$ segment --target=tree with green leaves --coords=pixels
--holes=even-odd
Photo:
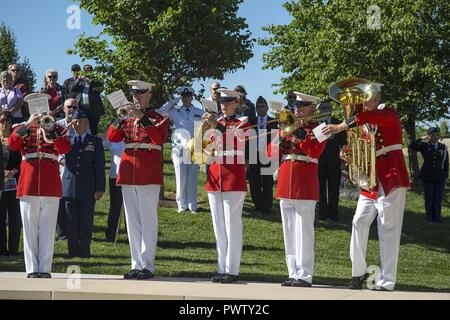
[[[163,103],[176,88],[182,85],[190,85],[194,80],[210,78],[222,79],[225,73],[239,69],[253,56],[252,51],[253,41],[245,19],[236,15],[242,0],[231,0],[227,1],[215,0],[208,1],[194,0],[187,1],[173,0],[164,1],[154,0],[80,0],[81,7],[93,15],[93,23],[104,26],[104,30],[99,36],[89,37],[83,34],[69,53],[78,54],[84,59],[95,60],[97,76],[105,81],[106,92],[121,89],[128,91],[127,80],[138,79],[153,82],[157,85],[154,92],[154,99],[157,104]]]
[[[33,90],[36,81],[35,74],[31,68],[30,64],[27,58],[24,58],[22,62],[20,62],[20,57],[17,50],[16,45],[16,39],[14,34],[4,23],[0,23],[0,72],[7,70],[9,65],[15,63],[20,65],[22,71],[21,76],[22,80],[27,83],[30,89]]]
[[[450,73],[449,57],[450,57],[449,1],[443,0],[378,0],[375,7],[372,1],[362,0],[296,0],[283,4],[293,18],[288,25],[271,25],[263,28],[270,33],[270,37],[260,40],[260,44],[272,47],[270,51],[263,57],[266,68],[281,68],[287,75],[278,85],[280,93],[295,89],[312,94],[323,96],[335,81],[350,77],[360,77],[383,83],[383,99],[390,105],[395,107],[399,113],[409,142],[416,140],[416,123],[420,121],[435,121],[441,118],[448,118]],[[419,169],[416,152],[409,152],[410,171],[414,182],[417,177]]]

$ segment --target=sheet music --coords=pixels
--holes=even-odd
[[[129,103],[123,91],[122,90],[118,90],[109,94],[106,96],[109,101],[115,110],[116,109],[126,104]]]
[[[320,143],[328,139],[331,135],[332,134],[325,135],[322,133],[322,129],[327,125],[324,123],[322,123],[322,124],[313,129],[313,132],[319,143]]]
[[[276,101],[268,101],[268,104],[269,108],[277,112],[281,111],[284,107],[284,104],[282,102]]]
[[[50,110],[48,100],[46,96],[43,97],[35,98],[28,100],[28,103],[30,114],[37,114],[47,112],[51,111]]]
[[[209,100],[203,99],[201,101],[204,111],[219,113],[218,112],[217,102]]]

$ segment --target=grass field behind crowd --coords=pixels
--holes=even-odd
[[[425,220],[423,197],[420,193],[408,192],[402,233],[397,285],[396,290],[450,291],[450,223],[449,186],[447,185],[442,211],[443,223],[432,223]],[[159,238],[156,259],[156,276],[193,277],[209,278],[215,271],[216,265],[215,239],[206,194],[204,190],[205,175],[201,172],[199,186],[199,211],[196,215],[189,213],[178,213],[174,207],[159,208]],[[241,263],[241,279],[276,282],[284,280],[287,275],[284,252],[283,236],[278,201],[274,201],[274,212],[270,215],[253,214],[251,201],[248,193],[243,212],[244,242]],[[315,220],[315,263],[314,284],[347,285],[351,272],[351,262],[349,256],[349,245],[351,234],[351,223],[356,203],[354,200],[341,200],[339,210],[341,222],[337,223]],[[125,227],[122,223],[118,242],[114,245],[105,241],[105,233],[109,204],[109,195],[107,191],[103,198],[97,203],[95,215],[93,239],[91,247],[92,258],[87,259],[75,258],[70,260],[67,256],[67,241],[56,241],[53,268],[52,272],[66,272],[69,265],[78,265],[84,274],[109,274],[120,275],[130,270],[130,254]],[[173,166],[170,159],[170,145],[166,143],[164,172],[166,197],[174,199],[175,181]],[[379,265],[379,249],[375,222],[371,228],[367,252],[367,265]],[[21,244],[21,254],[16,257],[0,257],[0,271],[25,271]],[[166,203],[174,204],[173,200]]]

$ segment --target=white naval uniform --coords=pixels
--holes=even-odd
[[[367,266],[365,261],[367,248],[368,236],[371,223],[377,216],[377,223],[380,251],[381,269],[376,278],[376,288],[383,287],[389,290],[394,290],[396,278],[400,242],[407,187],[394,188],[386,197],[380,181],[378,184],[379,188],[378,198],[374,200],[360,194],[354,218],[350,247],[350,253],[352,264],[352,277],[358,277],[367,273]]]
[[[125,212],[130,246],[132,265],[132,269],[137,269],[139,270],[146,269],[154,273],[155,271],[155,257],[158,235],[158,222],[157,209],[159,200],[159,196],[161,185],[121,185],[122,189],[123,201]]]
[[[189,139],[194,137],[194,129],[199,125],[202,120],[203,111],[192,105],[188,109],[183,106],[179,107],[174,107],[171,100],[156,111],[164,116],[169,116],[175,127],[175,131],[172,135],[172,160],[174,165],[176,182],[176,200],[178,207],[178,211],[182,212],[188,209],[192,212],[197,212],[197,206],[198,182],[199,165],[195,164],[191,164],[190,152],[185,148]]]
[[[288,268],[289,278],[300,279],[312,283],[314,267],[314,224],[316,200],[280,199],[280,208],[282,220],[286,259],[286,263]]]
[[[225,274],[238,275],[239,273],[243,241],[243,236],[242,213],[246,192],[238,191],[229,191],[227,192],[207,192],[208,196],[216,241],[216,245],[218,260],[218,266],[217,271],[221,274]]]

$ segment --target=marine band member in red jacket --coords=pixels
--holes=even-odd
[[[399,116],[393,108],[380,104],[381,92],[381,84],[377,84],[380,91],[375,98],[364,104],[363,112],[359,113],[340,124],[330,124],[323,129],[324,134],[335,134],[348,128],[368,124],[376,127],[376,163],[377,185],[370,191],[361,189],[357,207],[353,220],[352,234],[350,248],[350,254],[352,262],[352,278],[348,287],[354,289],[362,289],[363,282],[368,278],[367,267],[365,259],[370,226],[373,220],[377,217],[381,264],[381,269],[376,278],[375,290],[393,291],[395,286],[402,225],[404,212],[406,192],[410,186],[410,182],[402,150],[402,128]]]
[[[279,149],[279,156],[282,160],[278,173],[276,196],[280,201],[280,207],[282,219],[287,267],[289,275],[288,279],[282,282],[281,286],[311,287],[312,283],[314,264],[314,229],[315,207],[319,198],[318,159],[325,147],[326,141],[319,143],[312,131],[317,124],[310,123],[293,131],[283,138],[282,134],[278,146],[274,141],[269,147],[269,154],[276,156],[273,152]],[[315,112],[319,98],[297,92],[297,100],[294,104],[296,116],[308,116]]]
[[[155,257],[158,234],[158,227],[157,210],[161,185],[163,181],[162,160],[161,150],[168,133],[169,123],[149,106],[152,84],[142,81],[133,80],[128,82],[131,87],[134,101],[139,107],[130,104],[126,106],[130,116],[122,120],[118,120],[110,126],[107,132],[107,138],[112,142],[125,142],[125,147],[120,162],[116,184],[122,186],[122,191],[131,255],[132,269],[124,275],[124,279],[137,279],[142,280],[152,278],[155,270]]]
[[[29,278],[50,278],[54,246],[54,237],[60,198],[62,197],[62,186],[59,169],[58,155],[65,154],[70,151],[71,145],[65,134],[65,129],[55,124],[49,131],[43,128],[37,123],[41,114],[33,114],[26,123],[16,126],[8,140],[11,150],[20,151],[22,157],[21,172],[17,188],[17,196],[20,200],[20,207],[23,225],[24,245],[24,254],[27,276]]]
[[[238,281],[241,254],[243,242],[242,231],[242,211],[247,188],[246,183],[245,149],[238,147],[244,145],[238,142],[239,133],[243,132],[250,125],[246,117],[238,117],[235,112],[239,104],[239,93],[228,89],[219,89],[221,108],[223,116],[216,120],[215,114],[204,113],[203,118],[212,128],[220,131],[224,148],[215,150],[215,161],[208,166],[207,173],[206,191],[208,195],[214,229],[218,259],[218,267],[217,274],[212,278],[212,282],[230,283]],[[231,141],[231,145],[226,144]]]

